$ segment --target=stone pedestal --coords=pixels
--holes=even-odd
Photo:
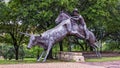
[[[0,56],[0,59],[3,59],[3,56]]]
[[[85,62],[84,57],[84,55],[83,57],[81,52],[59,52],[58,54],[58,58],[59,60],[72,61],[81,62]]]

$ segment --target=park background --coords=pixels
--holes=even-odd
[[[4,0],[0,0],[0,56],[3,56],[4,59],[9,59],[9,60],[13,59],[17,60],[27,58],[37,58],[43,49],[39,47],[34,47],[30,50],[26,49],[29,39],[29,37],[20,34],[19,32],[26,32],[32,34],[40,34],[45,31],[50,29],[56,26],[55,21],[56,18],[59,14],[62,9],[70,14],[71,14],[74,8],[78,8],[78,9],[80,13],[84,18],[87,25],[88,29],[94,33],[96,37],[99,42],[99,45],[101,45],[100,51],[103,52],[120,52],[120,0],[11,0],[7,2],[4,2]],[[81,51],[88,52],[93,51],[93,49],[87,45],[85,41],[78,39],[77,42],[75,37],[70,37],[72,38],[69,43],[68,41],[68,37],[66,37],[63,41],[63,46],[61,47],[62,46],[59,47],[58,43],[53,47],[48,58],[56,58],[56,54],[60,51]]]

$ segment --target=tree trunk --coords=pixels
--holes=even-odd
[[[62,46],[63,41],[60,41],[59,43],[60,51],[63,51],[63,44]]]
[[[88,49],[88,45],[89,46],[86,42],[85,45],[85,51],[89,50]]]
[[[15,35],[10,32],[11,37],[13,41],[15,52],[15,59],[18,60],[19,47],[17,44],[17,41],[15,37],[13,36]]]
[[[71,47],[71,43],[68,42],[68,51],[71,52],[72,51]]]
[[[36,54],[37,57],[37,61],[39,58],[40,54],[40,50],[37,50],[37,56]]]
[[[90,46],[90,51],[93,51],[93,47]]]
[[[76,39],[75,44],[79,45],[83,52],[84,51],[85,51],[84,47],[78,40],[80,39],[76,38],[74,39]]]
[[[71,42],[71,38],[72,37],[68,36],[68,51],[71,52],[72,51],[71,48],[72,43]]]
[[[19,50],[19,46],[18,45],[14,45],[15,51],[15,60],[18,60],[19,56],[18,57]]]
[[[77,45],[78,44],[82,50],[83,51],[85,51],[83,45],[81,45],[78,41]]]

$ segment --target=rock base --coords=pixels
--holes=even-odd
[[[0,59],[3,59],[3,56],[0,56]]]
[[[77,53],[79,52],[59,52],[58,54],[58,58],[59,60],[72,61],[81,62],[85,62],[84,57],[84,55],[83,57],[81,52]]]

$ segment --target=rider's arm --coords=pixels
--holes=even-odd
[[[83,26],[86,31],[86,29],[87,27],[83,17],[80,15],[79,16],[80,22]]]
[[[73,16],[72,19],[77,20],[81,19],[78,17],[80,16]]]
[[[85,26],[83,27],[86,28],[86,24],[83,17],[80,15],[79,16],[75,16],[71,17],[75,20],[76,20],[80,21],[81,25]]]

